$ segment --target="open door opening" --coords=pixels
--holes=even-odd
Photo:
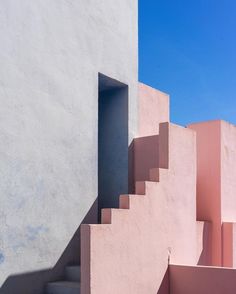
[[[99,223],[101,218],[101,208],[116,208],[119,204],[119,195],[128,193],[128,86],[116,80],[110,78],[102,74],[99,74],[98,108],[98,209]]]

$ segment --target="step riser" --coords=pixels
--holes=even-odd
[[[74,266],[76,267],[67,267],[66,270],[66,280],[70,281],[79,282],[80,282],[81,278],[81,271],[79,266]]]

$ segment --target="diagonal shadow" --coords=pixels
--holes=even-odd
[[[211,265],[212,261],[212,249],[211,245],[212,241],[212,224],[209,222],[204,222],[203,232],[202,241],[202,250],[200,254],[199,259],[197,264],[200,265],[208,266]]]
[[[45,293],[45,285],[49,282],[64,279],[64,272],[65,266],[69,265],[80,264],[80,226],[79,226],[63,253],[56,264],[53,268],[32,272],[9,276],[4,283],[0,289],[0,294],[41,294]],[[96,199],[80,225],[86,223],[87,224],[93,224],[97,223],[98,201]]]
[[[168,267],[163,278],[162,282],[158,291],[157,294],[169,294],[170,292],[170,282],[169,278],[170,280],[169,273],[169,267]]]

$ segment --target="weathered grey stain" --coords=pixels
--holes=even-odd
[[[3,253],[0,252],[0,264],[4,263],[5,258],[3,254]]]
[[[34,226],[36,227],[31,226],[27,226],[27,233],[26,231],[27,239],[31,241],[32,241],[36,240],[40,233],[47,232],[48,230],[49,229],[43,226],[44,225],[40,225],[38,226]]]

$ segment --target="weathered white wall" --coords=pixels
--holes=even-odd
[[[132,139],[136,125],[137,50],[137,0],[42,0],[38,1],[26,0],[9,0],[0,2],[0,173],[0,286],[10,274],[51,267],[55,264],[97,196],[97,135],[98,71],[129,85],[129,138]]]

